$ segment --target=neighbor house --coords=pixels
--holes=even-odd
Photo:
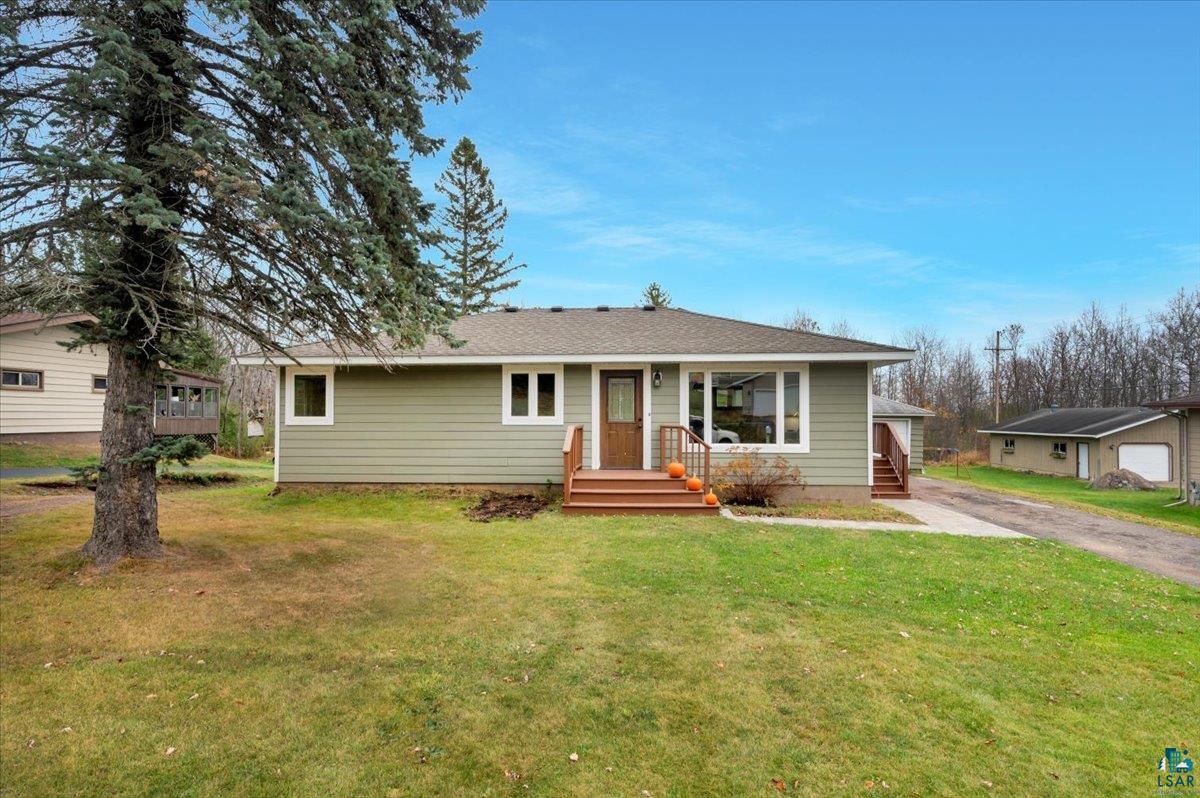
[[[0,318],[0,440],[51,443],[91,443],[99,441],[107,382],[108,354],[105,345],[88,346],[70,351],[62,344],[76,337],[72,327],[94,323],[95,317],[81,313],[49,317],[35,313],[17,313]],[[156,387],[155,432],[157,436],[195,435],[214,446],[218,427],[219,382],[209,376],[173,369],[174,380]]]
[[[844,338],[796,331],[675,309],[599,307],[591,308],[506,309],[463,317],[452,323],[451,333],[464,344],[455,349],[436,337],[418,351],[383,347],[383,363],[371,352],[324,343],[290,347],[284,354],[240,356],[238,363],[273,365],[277,370],[278,401],[275,469],[278,483],[459,483],[539,486],[562,484],[567,512],[716,511],[664,474],[670,461],[682,460],[689,473],[711,486],[717,468],[745,449],[783,458],[802,470],[807,486],[789,491],[810,498],[865,502],[871,496],[874,470],[873,436],[895,437],[890,425],[874,430],[871,379],[874,367],[910,360],[911,350]]]
[[[1181,429],[1179,435],[1180,447],[1178,458],[1180,465],[1179,483],[1181,488],[1193,503],[1200,501],[1200,392],[1165,400],[1146,403],[1146,407],[1175,416]]]
[[[1179,442],[1179,432],[1176,420],[1159,411],[1137,407],[1083,408],[1062,408],[1052,407],[1032,412],[1003,424],[979,430],[989,436],[989,454],[991,466],[1092,480],[1118,468],[1127,469],[1154,483],[1171,484],[1177,477]]]

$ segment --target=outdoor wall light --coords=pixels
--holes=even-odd
[[[652,374],[652,385],[656,388],[661,387],[662,383],[663,376],[661,370],[655,370]]]

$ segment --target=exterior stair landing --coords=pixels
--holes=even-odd
[[[611,515],[718,515],[719,505],[708,506],[704,501],[704,491],[687,491],[684,478],[672,478],[661,471],[580,469],[574,472],[568,494],[564,496],[563,514]]]

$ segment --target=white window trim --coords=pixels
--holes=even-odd
[[[705,442],[709,444],[713,452],[728,452],[735,449],[742,450],[749,448],[759,452],[806,454],[810,452],[810,386],[809,363],[778,364],[748,364],[739,362],[727,364],[680,364],[680,424],[690,429],[690,418],[688,398],[689,374],[695,372],[704,372],[705,419],[704,430]],[[712,418],[712,372],[775,372],[777,384],[776,395],[776,441],[772,443],[751,443],[729,444],[711,442],[711,424],[706,421]],[[784,407],[783,372],[800,372],[800,443],[782,443]]]
[[[285,424],[290,426],[334,425],[334,374],[335,368],[331,366],[286,367],[285,414]],[[325,390],[325,416],[295,416],[294,411],[294,386],[295,378],[297,374],[304,375],[322,375],[326,377]]]
[[[502,377],[501,392],[502,396],[501,417],[501,425],[522,425],[561,426],[564,422],[564,402],[565,388],[562,364],[553,365],[507,364],[502,367]],[[534,414],[526,416],[514,416],[511,412],[511,378],[513,374],[529,374],[529,409]],[[537,382],[536,378],[538,374],[553,374],[555,378],[554,416],[537,416]]]

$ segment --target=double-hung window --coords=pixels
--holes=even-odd
[[[334,421],[334,368],[330,367],[290,367],[286,369],[285,417],[287,425],[332,425]]]
[[[685,379],[682,384],[681,409],[684,424],[719,451],[734,446],[751,446],[767,451],[807,452],[809,447],[809,394],[807,365],[758,368],[739,365],[727,368],[684,368]]]
[[[1004,452],[1011,453],[1015,451],[1015,438],[1004,438],[1002,448]]]
[[[513,366],[503,366],[501,387],[502,401],[502,425],[561,425],[563,421],[563,368],[559,366]]]

